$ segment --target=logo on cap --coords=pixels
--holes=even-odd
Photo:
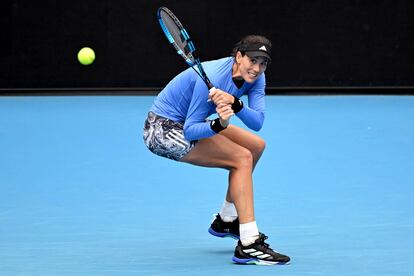
[[[260,47],[259,50],[262,50],[267,52],[267,50],[265,46],[264,45]]]

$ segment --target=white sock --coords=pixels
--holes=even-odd
[[[241,224],[240,225],[240,240],[244,247],[254,243],[259,236],[259,233],[256,221],[255,221],[247,223]]]
[[[221,218],[224,222],[230,222],[234,221],[238,217],[236,209],[234,204],[224,200],[224,202],[220,211],[219,214]]]

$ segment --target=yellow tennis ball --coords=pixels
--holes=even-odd
[[[93,63],[95,59],[95,53],[92,48],[87,47],[83,47],[78,53],[77,58],[78,56],[78,61],[83,65],[89,65]]]

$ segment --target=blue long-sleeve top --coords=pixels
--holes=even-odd
[[[176,122],[184,122],[184,135],[187,140],[192,141],[210,137],[216,134],[210,127],[210,123],[206,121],[207,117],[216,112],[216,106],[212,101],[208,102],[208,97],[209,91],[206,85],[193,69],[189,68],[172,79],[156,98],[150,110],[156,114],[170,119]],[[211,61],[203,62],[203,67],[207,75],[215,87],[227,92],[239,98],[244,95],[248,95],[248,105],[244,105],[243,109],[236,114],[245,125],[249,128],[256,131],[260,130],[263,124],[265,107],[265,75],[261,74],[255,82],[251,83],[244,82],[242,87],[238,89],[232,79],[232,68],[234,61],[233,56]]]

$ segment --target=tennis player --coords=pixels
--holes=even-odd
[[[166,158],[199,166],[223,168],[229,171],[227,194],[222,207],[208,230],[212,235],[219,237],[232,237],[239,240],[233,258],[234,262],[242,264],[284,264],[289,262],[290,258],[271,249],[265,241],[267,237],[258,230],[254,213],[252,173],[265,148],[265,141],[254,133],[229,123],[232,116],[236,116],[250,129],[258,131],[262,128],[265,110],[265,71],[271,60],[270,51],[271,43],[267,38],[257,35],[248,35],[236,44],[231,56],[202,63],[207,75],[217,89],[210,92],[201,78],[190,68],[184,71],[171,80],[155,99],[144,125],[144,140],[146,145],[153,153]],[[242,95],[247,95],[248,105],[240,99]],[[213,113],[216,118],[208,119]]]

